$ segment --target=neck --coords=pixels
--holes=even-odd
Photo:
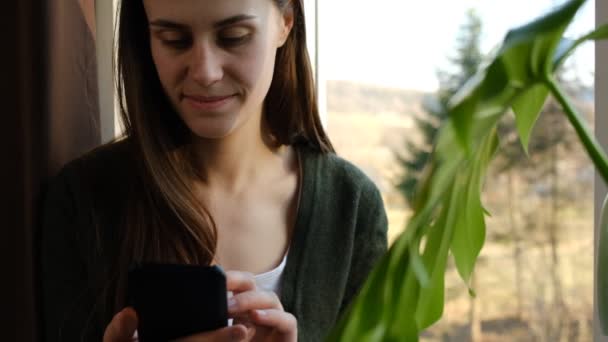
[[[280,165],[284,161],[285,147],[279,147],[273,146],[269,139],[265,139],[264,129],[258,130],[244,130],[240,132],[235,132],[227,137],[220,139],[197,139],[193,145],[196,165],[204,186],[219,189],[230,192],[238,192],[252,182],[254,182],[267,174],[269,169],[276,165]]]

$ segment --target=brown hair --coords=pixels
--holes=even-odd
[[[148,26],[142,0],[122,0],[119,9],[117,53],[117,88],[120,99],[120,111],[125,131],[124,136],[133,158],[133,177],[130,194],[122,221],[120,252],[114,258],[109,273],[104,302],[112,308],[103,315],[109,317],[123,306],[127,271],[135,264],[146,262],[166,262],[208,265],[216,253],[217,231],[211,215],[197,199],[190,189],[189,183],[195,175],[186,147],[190,138],[190,131],[175,112],[163,90],[151,55]],[[322,126],[319,116],[312,73],[306,45],[305,23],[302,0],[273,0],[281,11],[294,11],[294,26],[284,45],[278,49],[273,79],[264,104],[264,119],[274,140],[281,145],[304,143],[322,153],[333,152],[333,148]]]

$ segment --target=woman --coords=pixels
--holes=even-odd
[[[125,305],[126,274],[131,266],[144,262],[177,263],[205,265],[218,264],[228,271],[228,290],[234,292],[228,314],[236,320],[233,326],[183,339],[189,341],[259,340],[270,341],[319,341],[327,334],[359,289],[375,261],[386,249],[386,218],[380,194],[371,181],[354,166],[337,157],[320,123],[306,45],[302,0],[123,0],[120,6],[118,44],[118,88],[125,131],[124,139],[105,145],[68,164],[52,183],[45,210],[42,253],[45,329],[48,341],[130,341],[137,327],[137,314]]]

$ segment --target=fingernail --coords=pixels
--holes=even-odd
[[[236,308],[237,304],[236,300],[234,298],[230,298],[229,300],[228,298],[228,307],[229,309],[233,309]]]
[[[267,314],[268,313],[264,310],[256,310],[256,313],[261,316],[266,316]]]

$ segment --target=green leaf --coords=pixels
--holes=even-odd
[[[543,106],[550,91],[542,84],[537,84],[518,96],[513,102],[512,109],[515,114],[517,128],[522,146],[527,155],[528,153],[529,141],[532,130],[539,116]]]
[[[501,47],[492,61],[475,75],[470,82],[449,101],[449,108],[458,140],[469,152],[471,144],[476,140],[473,126],[477,118],[504,113],[511,105],[512,101],[523,92],[536,83],[542,82],[546,79],[546,75],[553,70],[555,52],[566,28],[584,2],[584,0],[572,0],[544,16],[516,29],[509,31]]]
[[[503,45],[503,54],[517,47],[527,46],[529,50],[527,58],[528,63],[522,64],[520,66],[528,69],[534,77],[542,76],[552,70],[554,53],[561,39],[566,28],[582,5],[584,4],[585,0],[573,0],[563,4],[559,7],[545,15],[525,25],[513,30],[509,31]]]
[[[566,38],[561,41],[559,46],[555,54],[554,61],[554,70],[556,70],[571,53],[580,45],[588,41],[593,40],[601,40],[608,39],[608,23],[602,25],[589,33],[576,40]]]
[[[601,40],[608,39],[608,23],[607,23],[600,26],[593,31],[583,37],[583,39],[588,40]]]
[[[444,295],[444,281],[446,262],[454,228],[460,204],[464,195],[463,186],[463,176],[456,176],[452,184],[450,191],[450,199],[443,208],[439,218],[429,231],[428,240],[423,255],[423,257],[426,267],[431,272],[431,278],[429,286],[420,289],[418,303],[416,309],[416,321],[420,330],[424,329],[431,325],[439,319],[443,313]]]
[[[415,229],[410,229],[400,236],[391,249],[393,255],[390,262],[386,285],[385,315],[383,319],[387,327],[382,337],[375,341],[418,341],[418,335],[419,329],[414,318],[414,314],[416,306],[416,300],[420,286],[416,275],[412,266],[413,261],[412,257],[419,258],[416,245],[420,241],[418,232],[422,231],[422,225],[426,223],[429,218],[428,214],[423,210],[414,218],[410,222],[409,227]]]
[[[410,258],[411,262],[410,263],[415,274],[422,287],[428,286],[430,281],[429,276],[423,261],[419,253],[415,249],[411,248],[410,251]],[[417,243],[413,245],[419,245]]]
[[[405,279],[398,283],[394,290],[399,292],[398,300],[391,302],[390,305],[393,306],[394,314],[389,321],[390,326],[385,336],[377,341],[418,341],[418,333],[420,329],[416,321],[414,316],[416,309],[416,301],[419,296],[420,286],[411,268],[407,273]]]
[[[474,173],[467,176],[468,185],[466,189],[467,193],[461,200],[461,204],[458,208],[459,212],[459,216],[455,223],[454,234],[451,244],[451,248],[458,271],[465,282],[468,283],[470,275],[481,247],[485,238],[485,227],[481,205],[479,198],[479,191],[475,189],[470,189],[471,187],[475,188],[477,184]]]
[[[454,126],[456,135],[458,141],[465,150],[469,149],[471,137],[471,128],[478,101],[477,94],[473,94],[451,109],[450,114],[453,118],[452,122]]]
[[[458,143],[458,139],[456,135],[456,129],[451,118],[444,125],[440,131],[435,150],[430,163],[426,177],[421,179],[421,188],[420,197],[414,202],[419,203],[416,208],[434,207],[450,196],[447,193],[451,187],[459,167],[465,157],[465,153],[464,146]]]
[[[386,330],[386,326],[382,319],[384,315],[383,305],[378,304],[384,302],[383,298],[385,293],[383,289],[384,285],[383,279],[387,274],[391,252],[383,256],[379,263],[372,272],[361,290],[360,295],[353,301],[328,338],[327,341],[350,341],[354,340],[367,341],[379,341],[378,336],[382,336]]]
[[[498,146],[498,139],[494,128],[487,136],[479,147],[479,151],[474,157],[474,159],[468,168],[470,171],[466,179],[465,195],[461,201],[461,206],[458,210],[459,215],[455,225],[451,248],[458,271],[465,282],[468,283],[474,266],[485,240],[485,230],[486,230],[483,207],[481,203],[481,187],[488,165],[494,154]]]

